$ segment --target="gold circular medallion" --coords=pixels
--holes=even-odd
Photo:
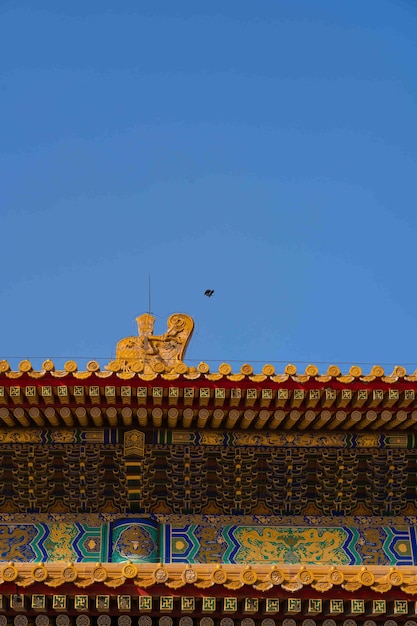
[[[159,583],[165,583],[168,579],[168,573],[166,569],[162,567],[158,567],[154,572],[154,577],[156,582]]]
[[[46,580],[48,573],[45,567],[41,566],[36,566],[32,571],[32,575],[35,580],[39,582]]]
[[[332,377],[336,377],[340,376],[340,368],[334,365],[331,365],[328,367],[327,374]]]
[[[186,568],[182,575],[182,577],[184,582],[188,584],[193,584],[197,579],[197,574],[195,570],[191,568]]]
[[[219,568],[212,572],[211,577],[212,581],[217,584],[224,584],[227,580],[227,575],[225,571],[220,568]]]
[[[222,363],[219,367],[218,370],[220,374],[224,375],[228,375],[232,372],[232,368],[230,364],[226,363]]]
[[[77,572],[75,568],[71,566],[68,566],[63,570],[62,575],[66,582],[74,582],[77,578]]]
[[[129,563],[125,565],[124,565],[122,569],[122,574],[125,578],[132,579],[136,577],[137,573],[137,567],[134,565]]]
[[[8,362],[6,360],[2,360],[1,362],[0,360],[0,372],[4,373],[10,370],[10,366]]]
[[[255,584],[257,580],[257,576],[256,572],[251,569],[248,569],[243,571],[240,575],[240,579],[244,584],[251,585]]]
[[[306,367],[305,374],[311,377],[316,377],[318,374],[318,367],[315,365],[310,364]]]
[[[30,361],[28,360],[22,360],[19,364],[19,370],[22,372],[28,372],[32,370],[32,365]]]
[[[394,586],[398,586],[402,584],[403,582],[403,574],[396,570],[394,570],[389,573],[388,579],[389,577],[389,582]]]
[[[365,586],[370,586],[374,584],[375,580],[374,574],[366,569],[365,569],[360,572],[358,576],[359,582]]]
[[[100,566],[97,566],[93,571],[92,576],[95,581],[99,582],[103,582],[107,577],[107,571],[104,567]]]
[[[298,578],[301,583],[307,585],[312,583],[314,579],[312,572],[306,569],[302,569],[298,574]]]
[[[71,373],[76,371],[77,369],[77,365],[75,361],[71,360],[68,360],[64,365],[64,370]]]
[[[14,581],[17,577],[18,575],[18,571],[16,567],[12,565],[8,565],[3,571],[2,573],[4,581],[10,582]]]
[[[185,363],[181,362],[177,363],[174,369],[176,373],[182,375],[187,373],[188,369],[187,365]]]
[[[268,577],[271,583],[275,585],[277,585],[281,584],[284,580],[284,575],[282,571],[278,569],[274,569],[269,573]]]
[[[88,372],[94,372],[99,371],[100,367],[97,361],[93,360],[92,360],[88,362],[86,367]]]
[[[340,570],[334,569],[329,572],[328,579],[332,584],[341,585],[344,581],[344,574]]]

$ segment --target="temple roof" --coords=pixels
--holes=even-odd
[[[344,374],[337,365],[330,365],[323,374],[316,365],[310,364],[300,373],[294,364],[287,364],[280,373],[270,364],[265,364],[258,374],[250,364],[243,364],[236,373],[230,363],[223,363],[213,372],[205,361],[196,366],[187,365],[183,358],[194,328],[192,317],[182,313],[169,316],[166,333],[153,336],[154,317],[148,312],[137,318],[138,335],[121,339],[117,344],[115,358],[103,367],[95,360],[88,361],[85,370],[79,370],[76,361],[68,360],[61,369],[56,369],[52,360],[46,359],[38,371],[29,360],[22,360],[14,371],[6,360],[0,361],[0,419],[7,427],[56,426],[129,426],[137,424],[142,427],[222,428],[303,430],[411,430],[417,422],[417,371],[409,372],[400,365],[387,373],[378,364],[365,373],[355,364]]]

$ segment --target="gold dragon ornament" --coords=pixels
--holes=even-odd
[[[168,319],[166,332],[162,335],[153,335],[155,317],[148,312],[136,318],[138,326],[138,335],[121,339],[116,345],[116,358],[107,365],[106,369],[115,372],[127,372],[140,373],[146,375],[152,375],[171,372],[184,373],[188,370],[182,360],[184,353],[192,334],[194,327],[194,320],[189,316],[182,313],[172,314]]]

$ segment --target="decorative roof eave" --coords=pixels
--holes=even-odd
[[[341,587],[347,592],[355,592],[362,587],[369,588],[378,593],[386,593],[395,587],[410,595],[417,594],[417,567],[351,566],[302,566],[282,564],[271,566],[258,565],[198,564],[134,564],[130,562],[118,563],[66,563],[62,562],[48,563],[17,563],[9,562],[0,569],[0,584],[12,582],[21,588],[41,583],[53,589],[69,583],[83,589],[98,583],[111,588],[120,587],[129,581],[139,588],[147,589],[160,584],[171,589],[178,589],[190,585],[203,590],[218,585],[229,590],[236,590],[245,586],[264,592],[275,587],[291,593],[298,591],[304,587],[309,587],[320,592],[326,592],[335,587]]]
[[[34,379],[41,379],[47,376],[51,376],[58,379],[69,376],[77,380],[90,378],[94,374],[99,378],[110,378],[114,374],[122,380],[129,380],[133,379],[151,381],[160,376],[165,380],[170,381],[181,379],[190,380],[204,379],[210,381],[217,381],[224,378],[232,382],[249,381],[259,383],[269,380],[275,383],[281,384],[290,380],[301,385],[314,381],[323,384],[336,381],[345,385],[357,382],[371,383],[377,381],[389,384],[401,381],[412,382],[417,382],[417,370],[409,374],[403,366],[395,366],[391,374],[386,374],[384,369],[380,366],[374,365],[368,374],[364,374],[361,367],[355,365],[350,368],[347,374],[343,374],[338,366],[330,365],[324,374],[320,374],[317,366],[309,364],[302,373],[298,373],[295,365],[291,364],[286,365],[281,373],[276,373],[275,366],[266,363],[261,369],[261,373],[255,374],[253,366],[249,364],[243,364],[238,372],[233,373],[233,369],[230,363],[221,363],[216,371],[211,372],[208,363],[202,362],[196,367],[188,365],[180,360],[173,367],[167,366],[160,362],[148,367],[150,371],[144,372],[143,362],[138,361],[124,367],[120,361],[112,361],[102,370],[97,360],[92,360],[87,363],[85,370],[79,370],[76,362],[72,360],[65,362],[63,370],[55,369],[55,365],[52,360],[48,359],[43,362],[41,370],[35,370],[28,359],[23,360],[19,363],[18,370],[12,370],[7,360],[3,359],[0,363],[0,376],[4,375],[8,378],[16,379],[25,374]]]
[[[89,361],[86,371],[79,372],[74,361],[66,362],[64,370],[55,370],[52,361],[44,361],[42,370],[36,372],[29,361],[21,361],[18,371],[12,371],[6,361],[0,361],[0,424],[4,423],[7,427],[42,427],[46,425],[72,427],[78,423],[81,427],[124,426],[154,427],[213,428],[254,428],[258,430],[281,429],[294,431],[335,429],[348,430],[406,430],[414,427],[417,422],[417,375],[407,376],[404,368],[397,367],[390,377],[383,376],[382,368],[374,367],[369,376],[362,376],[360,368],[351,368],[348,376],[339,376],[340,370],[334,366],[329,368],[327,377],[319,376],[316,366],[308,366],[303,375],[297,375],[295,366],[286,366],[284,375],[276,376],[272,366],[264,366],[262,375],[253,375],[250,365],[242,366],[240,374],[232,374],[230,364],[222,364],[216,374],[210,374],[207,365],[202,363],[198,368],[189,368],[182,362],[172,372],[143,374],[137,372],[101,371],[96,361]]]

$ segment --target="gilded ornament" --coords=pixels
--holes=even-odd
[[[335,569],[331,569],[328,575],[328,579],[332,584],[339,585],[343,583],[344,581],[344,573],[339,570]]]
[[[197,368],[197,369],[200,373],[205,374],[209,373],[209,366],[208,364],[204,362],[200,362]]]
[[[246,375],[244,376],[249,376],[253,374],[253,367],[249,364],[243,364],[240,369],[241,374]]]
[[[4,568],[2,573],[3,579],[7,582],[13,582],[18,576],[18,571],[16,567],[12,564],[10,564]]]
[[[365,568],[363,568],[358,575],[358,580],[361,584],[365,586],[369,586],[373,585],[375,581],[375,577],[374,574]]]
[[[262,374],[264,374],[266,376],[273,376],[275,372],[275,369],[273,365],[269,364],[265,364],[262,369]]]
[[[358,366],[352,366],[349,371],[350,376],[352,376],[355,378],[359,378],[361,375],[362,377],[362,369]]]
[[[10,366],[7,360],[1,360],[0,363],[0,372],[3,373],[7,372],[10,370]]]
[[[178,374],[183,375],[187,373],[188,369],[187,365],[185,363],[181,362],[174,367],[174,371]]]
[[[391,570],[389,574],[388,575],[388,579],[391,585],[396,586],[400,586],[403,582],[403,574],[397,570]]]
[[[240,575],[240,581],[247,585],[252,585],[256,583],[257,579],[257,575],[255,571],[249,568],[243,571]]]
[[[92,360],[88,362],[86,367],[89,372],[95,372],[99,370],[100,368],[98,362],[94,360]]]
[[[77,365],[75,361],[71,360],[69,360],[64,364],[64,368],[66,372],[73,373],[77,371]]]
[[[372,367],[371,374],[372,375],[376,377],[380,377],[384,376],[385,373],[383,368],[380,366],[376,366],[376,365]]]
[[[153,575],[154,578],[156,583],[160,583],[160,584],[164,583],[168,580],[169,574],[168,576],[168,572],[164,567],[160,566],[154,570]]]
[[[192,584],[196,582],[198,577],[196,571],[190,567],[191,568],[186,568],[183,573],[182,576],[183,581],[187,584]]]
[[[282,571],[278,569],[273,568],[269,574],[268,573],[268,578],[273,585],[280,585],[284,580],[284,575]]]
[[[223,363],[219,366],[218,371],[218,372],[224,376],[231,374],[232,370],[232,368],[230,364],[226,363]]]
[[[103,567],[100,565],[95,568],[94,569],[92,573],[92,578],[97,582],[102,582],[107,579],[107,570]]]
[[[292,364],[288,364],[285,368],[284,373],[290,376],[292,376],[296,375],[297,371],[296,366]]]
[[[73,582],[77,579],[78,575],[76,569],[71,565],[69,566],[68,566],[63,570],[62,575],[65,581],[69,583]]]
[[[211,578],[214,583],[217,584],[224,584],[227,580],[227,574],[219,565],[211,574]]]
[[[312,583],[314,579],[314,577],[313,573],[309,570],[302,568],[299,572],[297,576],[298,580],[304,585],[308,585]]]
[[[398,378],[403,378],[407,373],[405,368],[401,366],[395,366],[394,370],[393,371],[393,376],[400,377]]]
[[[315,377],[317,376],[319,371],[317,366],[311,364],[307,366],[305,370],[305,374],[311,377]]]
[[[327,370],[327,374],[332,377],[336,377],[340,376],[341,372],[339,367],[334,365],[330,365]]]
[[[53,371],[55,367],[53,361],[49,359],[48,359],[43,362],[42,367],[43,370],[48,372],[52,372]]]
[[[137,567],[133,564],[129,563],[125,565],[124,565],[122,569],[122,574],[125,578],[130,579],[132,579],[136,577],[138,572]]]
[[[33,568],[32,573],[32,577],[38,582],[42,582],[47,579],[48,573],[45,567],[41,565],[40,565]]]
[[[143,371],[144,367],[143,361],[135,360],[131,362],[130,369],[135,373],[140,373]]]
[[[22,372],[28,372],[32,370],[32,365],[30,361],[28,360],[22,360],[19,364],[19,370]]]
[[[114,371],[120,371],[124,374],[140,371],[145,375],[159,374],[172,372],[182,362],[184,353],[190,339],[194,326],[192,318],[182,313],[174,314],[169,317],[167,324],[167,331],[162,335],[154,335],[153,330],[155,319],[149,312],[137,317],[138,335],[121,339],[116,345],[116,359],[108,364],[105,368]],[[142,365],[142,370],[138,364]]]

